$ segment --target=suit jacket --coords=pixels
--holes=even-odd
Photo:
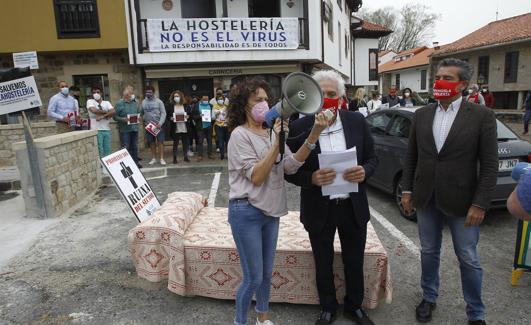
[[[301,221],[308,232],[318,232],[325,226],[328,213],[329,196],[323,196],[321,188],[312,184],[312,173],[319,169],[318,155],[321,151],[318,141],[316,147],[295,175],[286,175],[285,179],[289,182],[301,187],[300,215]],[[365,118],[359,113],[340,110],[339,114],[343,127],[347,150],[356,146],[358,164],[364,167],[367,180],[374,172],[379,161],[374,152],[374,142]],[[290,127],[287,143],[292,152],[296,152],[304,143],[309,134],[314,123],[314,116],[306,116],[293,122]],[[369,221],[370,215],[367,197],[365,189],[365,182],[359,184],[359,193],[350,193],[350,199],[353,210],[353,216],[357,225],[363,226]]]
[[[404,191],[412,191],[412,198],[414,206],[418,208],[425,207],[434,195],[436,206],[446,214],[457,216],[466,216],[468,210],[473,204],[486,209],[490,206],[491,197],[496,185],[498,168],[497,131],[496,119],[493,111],[481,105],[467,102],[463,100],[447,138],[440,152],[437,151],[433,134],[433,122],[438,104],[430,104],[416,111],[413,120],[410,133],[408,150],[404,168],[402,186]]]

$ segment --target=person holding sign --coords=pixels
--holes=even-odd
[[[147,141],[151,149],[152,158],[148,165],[152,165],[156,163],[156,149],[159,148],[160,162],[161,165],[166,165],[164,158],[164,131],[161,129],[166,119],[166,110],[162,101],[154,96],[155,90],[153,86],[147,86],[145,90],[145,99],[142,101],[140,113],[146,127],[146,135]],[[148,128],[152,126],[151,130]]]
[[[182,142],[183,152],[185,162],[190,162],[188,157],[189,143],[187,125],[187,123],[191,109],[186,100],[184,95],[180,90],[175,90],[170,94],[169,103],[167,111],[167,116],[170,123],[170,130],[173,140],[173,163],[177,164],[177,157],[179,140]]]
[[[218,141],[220,154],[220,159],[223,160],[225,156],[226,147],[228,143],[229,137],[228,129],[226,124],[227,110],[226,101],[224,95],[218,95],[216,102],[213,108],[213,112],[215,117],[215,127],[216,137]]]
[[[273,131],[262,127],[268,110],[269,84],[262,79],[244,80],[232,89],[228,118],[228,127],[232,132],[228,147],[228,162],[230,193],[228,219],[238,251],[243,275],[243,279],[236,296],[236,315],[234,323],[240,325],[248,324],[248,312],[254,294],[256,297],[257,325],[273,325],[268,316],[273,263],[276,249],[279,227],[279,218],[288,213],[284,174],[294,174],[312,151],[308,146],[302,146],[294,155],[286,145],[284,159],[280,160],[279,143],[281,129],[280,120],[276,121]],[[314,145],[323,129],[328,125],[323,114],[319,114],[315,119],[314,126],[305,138],[308,144]],[[284,131],[288,131],[288,121],[284,126]]]
[[[138,124],[139,122],[138,105],[135,99],[132,85],[128,86],[124,89],[122,98],[115,106],[115,114],[113,118],[118,124],[121,146],[127,149],[133,160],[140,169],[142,167],[138,159]]]
[[[329,324],[335,321],[339,303],[336,298],[333,269],[335,235],[337,230],[339,234],[346,286],[346,295],[344,301],[344,315],[358,324],[369,325],[373,323],[362,308],[365,288],[363,266],[368,223],[370,215],[365,185],[366,180],[373,174],[379,162],[374,152],[374,142],[367,123],[361,114],[340,109],[345,89],[343,78],[334,70],[321,70],[314,75],[314,79],[319,83],[324,96],[323,111],[331,117],[324,132],[320,133],[318,140],[312,147],[313,151],[302,167],[294,174],[285,176],[287,181],[301,187],[300,198],[300,215],[301,221],[308,232],[315,262],[317,287],[321,309],[315,324]],[[287,142],[291,151],[310,146],[304,140],[306,134],[310,133],[315,119],[310,115],[294,121],[291,126]],[[357,163],[350,163],[350,167],[345,169],[341,176],[334,168],[324,168],[320,166],[319,154],[324,155],[351,154],[355,149]],[[352,184],[357,183],[359,190],[328,195],[323,194],[323,187],[345,181]],[[356,186],[344,186],[346,190]]]
[[[100,158],[107,156],[111,153],[111,133],[109,124],[110,120],[115,113],[114,108],[110,102],[102,99],[102,90],[98,87],[93,87],[91,91],[92,93],[92,99],[87,100],[87,108],[91,121],[91,129],[98,131],[97,137],[99,154]]]
[[[204,150],[203,145],[205,138],[207,142],[207,154],[209,159],[213,159],[212,150],[212,109],[209,103],[208,96],[202,96],[202,97],[198,105],[195,106],[195,110],[192,112],[193,116],[192,117],[196,123],[197,141],[197,150],[198,154],[197,161],[199,162],[203,160]]]
[[[56,121],[56,129],[58,134],[72,131],[73,127],[71,121],[73,119],[75,124],[76,115],[79,114],[79,110],[76,99],[69,95],[70,91],[68,85],[65,81],[60,81],[58,85],[59,89],[59,93],[50,98],[47,109],[47,115]]]

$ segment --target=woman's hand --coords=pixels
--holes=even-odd
[[[273,130],[278,140],[279,138],[280,140],[281,125],[282,121],[281,119],[277,119],[274,126]],[[287,134],[289,131],[289,122],[290,121],[287,120],[283,121],[283,129],[287,138]]]

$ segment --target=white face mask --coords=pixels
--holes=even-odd
[[[69,94],[69,89],[68,87],[65,87],[61,88],[61,93],[66,96],[67,95]]]
[[[132,99],[130,100],[135,100],[135,95],[133,94],[131,94],[130,98]]]
[[[223,105],[224,104],[224,100],[221,99],[217,101],[218,105]]]
[[[98,93],[94,93],[93,95],[93,99],[97,101],[99,101],[101,99],[101,95]]]
[[[404,95],[405,97],[409,97],[410,95],[410,93],[409,92],[405,92]]]
[[[179,96],[175,96],[174,99],[175,103],[180,103],[180,97]]]
[[[472,94],[473,92],[472,88],[471,90],[470,88],[468,91],[469,94]]]

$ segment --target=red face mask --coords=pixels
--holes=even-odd
[[[337,113],[339,109],[339,102],[340,98],[324,98],[323,106],[322,109],[323,111],[327,109],[331,110],[334,114],[334,116],[337,116]]]
[[[434,98],[440,100],[444,100],[452,98],[461,93],[457,88],[461,83],[462,82],[455,82],[444,80],[436,80],[434,83],[433,90]]]

